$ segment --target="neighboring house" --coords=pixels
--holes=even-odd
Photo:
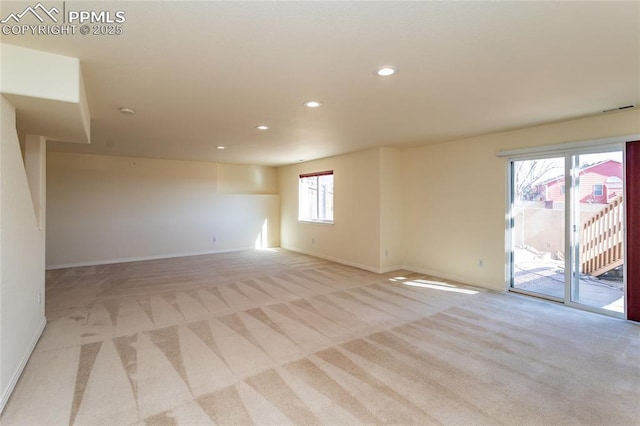
[[[618,195],[622,194],[623,189],[622,184],[623,170],[622,163],[614,160],[606,160],[582,168],[580,172],[580,189],[579,198],[581,203],[606,204]],[[535,184],[535,190],[540,196],[540,200],[545,201],[550,201],[565,202],[565,182],[564,177],[557,177]]]

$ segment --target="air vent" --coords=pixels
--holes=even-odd
[[[628,106],[617,107],[619,108],[614,108],[602,111],[605,113],[611,112],[614,111],[623,110],[633,108],[636,106],[634,105],[626,105]]]

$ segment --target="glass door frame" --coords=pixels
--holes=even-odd
[[[552,301],[571,307],[619,318],[626,319],[627,305],[627,278],[625,273],[623,277],[624,312],[618,312],[577,302],[580,278],[580,211],[578,207],[579,201],[577,194],[579,190],[579,167],[573,167],[577,156],[598,153],[614,152],[618,151],[622,153],[623,163],[623,194],[626,187],[626,165],[624,141],[617,141],[600,144],[584,144],[587,146],[568,146],[564,149],[547,149],[543,147],[531,150],[526,153],[508,156],[507,167],[507,201],[506,224],[506,291],[522,294]],[[547,295],[514,287],[514,242],[513,234],[515,225],[514,204],[515,199],[514,184],[514,162],[559,157],[564,157],[565,195],[565,231],[564,239],[565,267],[564,298]],[[624,241],[622,245],[626,246],[626,214],[623,214],[623,227]],[[626,264],[626,248],[624,254],[624,264]]]

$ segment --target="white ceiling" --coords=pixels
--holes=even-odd
[[[442,142],[476,135],[590,115],[612,108],[640,103],[640,2],[146,2],[66,2],[66,9],[126,11],[126,21],[120,36],[1,36],[3,42],[80,58],[92,117],[92,145],[51,143],[54,150],[163,158],[271,165],[279,165],[334,155],[375,146],[410,146]],[[381,78],[374,75],[375,68],[391,63],[400,71],[393,77]],[[34,3],[1,2],[1,17]],[[302,107],[304,100],[320,100],[324,106],[313,110]],[[132,107],[138,112],[132,117],[119,114],[118,107]],[[254,129],[257,124],[272,126],[267,132]]]

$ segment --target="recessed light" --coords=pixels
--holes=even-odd
[[[135,110],[131,108],[123,107],[121,108],[119,108],[119,112],[126,115],[133,115],[135,114]]]
[[[304,106],[310,108],[317,108],[321,106],[322,105],[321,102],[317,101],[308,101],[304,103]]]
[[[390,66],[384,66],[379,68],[375,71],[378,76],[385,77],[393,75],[397,72],[397,68]]]
[[[217,146],[217,149],[219,150],[223,150],[226,148],[223,146]]]
[[[270,128],[269,126],[265,125],[260,125],[256,126],[256,129],[261,130],[269,130]]]

